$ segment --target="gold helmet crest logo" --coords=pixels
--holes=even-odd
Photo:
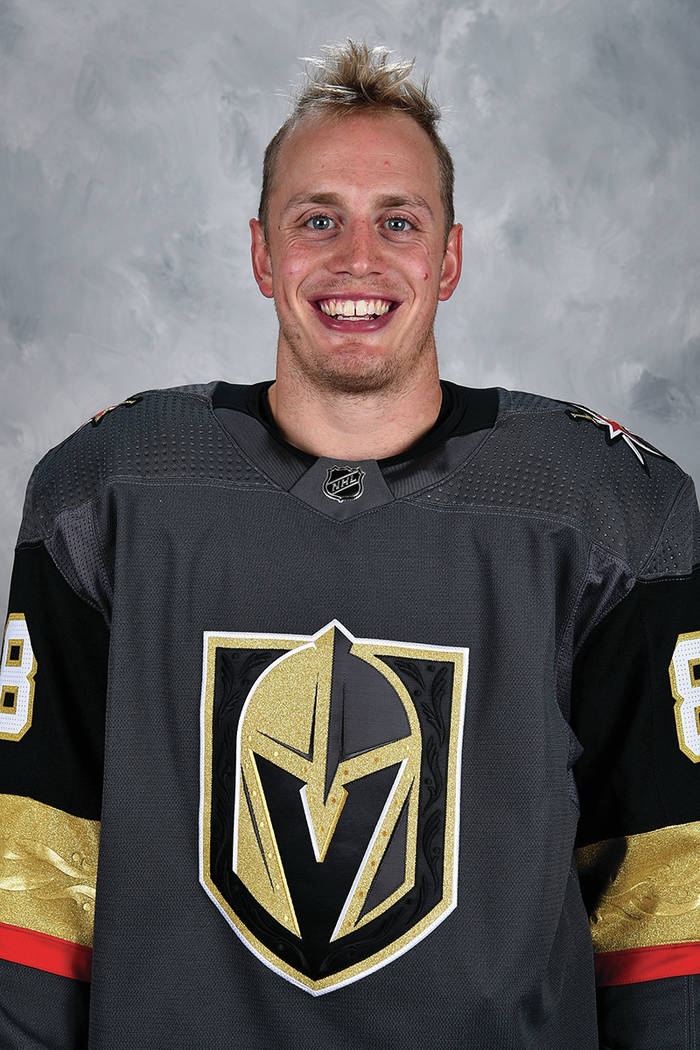
[[[431,932],[456,906],[461,745],[469,650],[356,637],[334,620],[312,636],[205,632],[202,692],[202,764],[200,820],[200,883],[245,946],[270,969],[314,995],[323,994],[366,976],[394,960]]]

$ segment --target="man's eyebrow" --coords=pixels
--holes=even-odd
[[[339,194],[332,192],[321,192],[309,191],[294,195],[287,203],[284,208],[284,213],[300,205],[319,205],[342,206],[342,199]],[[374,204],[380,208],[392,208],[411,207],[426,210],[432,218],[433,211],[426,199],[418,195],[410,195],[393,194],[379,197]]]
[[[284,212],[294,208],[300,205],[332,205],[337,206],[341,204],[341,199],[338,194],[331,192],[323,192],[307,191],[295,195],[287,202],[284,208]]]
[[[417,195],[389,195],[381,198],[377,201],[378,205],[382,208],[395,208],[408,207],[424,209],[433,217],[433,211],[426,199]]]

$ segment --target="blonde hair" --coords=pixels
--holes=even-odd
[[[402,112],[414,119],[427,133],[435,150],[438,162],[441,195],[445,216],[446,237],[454,222],[454,170],[451,155],[436,131],[441,112],[427,90],[427,77],[420,86],[409,79],[416,60],[389,62],[391,53],[387,48],[379,46],[371,48],[365,43],[358,43],[348,39],[344,45],[323,47],[323,57],[304,60],[310,65],[306,82],[294,101],[294,110],[269,143],[264,155],[262,188],[258,216],[263,228],[267,234],[269,199],[278,156],[283,141],[300,120],[309,115],[329,115],[341,118],[361,111],[378,113],[390,111]]]

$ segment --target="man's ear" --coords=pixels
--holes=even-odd
[[[447,243],[442,262],[439,293],[439,300],[443,301],[449,299],[453,293],[460,278],[462,263],[462,225],[458,223],[453,225],[448,235]]]
[[[273,298],[273,286],[270,256],[263,227],[259,221],[254,218],[250,220],[251,240],[251,251],[252,265],[255,279],[263,295],[268,298]]]

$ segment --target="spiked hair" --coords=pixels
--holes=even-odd
[[[453,191],[454,187],[454,170],[451,155],[436,131],[441,111],[428,93],[427,77],[420,86],[409,79],[415,62],[389,62],[391,52],[385,47],[372,47],[348,39],[343,46],[322,48],[323,57],[304,60],[308,63],[306,82],[295,99],[292,113],[268,144],[264,155],[262,187],[258,217],[267,234],[269,201],[277,160],[282,143],[292,129],[307,115],[327,115],[339,118],[359,112],[376,113],[396,111],[404,113],[416,121],[427,133],[433,145],[438,162],[441,194],[445,216],[446,237],[454,221]]]

